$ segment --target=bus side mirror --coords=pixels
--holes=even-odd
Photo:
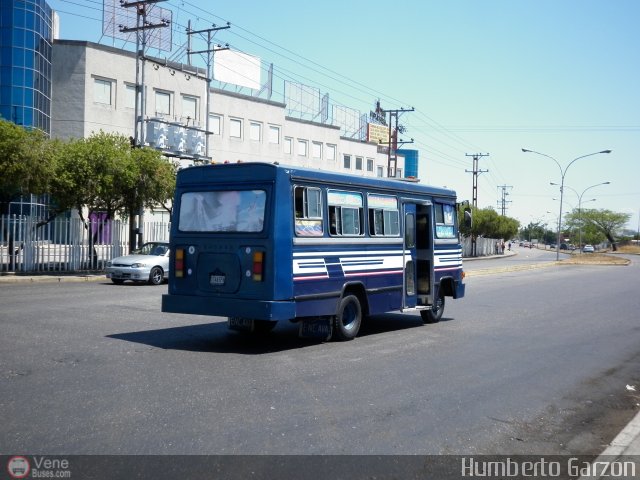
[[[469,208],[465,208],[464,213],[464,224],[465,228],[470,229],[472,226],[472,216],[471,209]]]

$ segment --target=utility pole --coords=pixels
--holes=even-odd
[[[212,68],[213,54],[218,51],[230,49],[228,43],[224,47],[220,45],[212,47],[212,34],[220,30],[229,29],[231,24],[227,23],[225,27],[218,27],[214,25],[210,28],[196,31],[192,31],[189,26],[187,29],[187,35],[189,35],[189,42],[187,52],[188,63],[191,64],[191,55],[200,54],[206,54],[207,76],[206,106],[205,119],[205,146],[206,156],[210,157],[209,149],[210,145],[210,121],[209,117],[210,107],[210,98],[211,82],[213,75]],[[207,49],[198,51],[191,51],[191,39],[190,35],[207,33]]]
[[[147,30],[166,27],[170,25],[170,20],[164,19],[158,24],[152,24],[147,19],[148,7],[166,0],[144,0],[128,2],[121,0],[121,7],[126,8],[136,8],[136,27],[119,26],[120,33],[136,32],[136,73],[134,127],[134,135],[132,141],[132,147],[144,147],[145,138],[143,124],[145,108],[145,94],[144,90],[145,80],[145,61],[147,37]],[[130,251],[132,251],[142,245],[143,241],[144,208],[141,204],[137,217],[137,227],[133,212],[130,212],[129,225]]]
[[[145,97],[144,93],[145,73],[144,64],[145,60],[147,36],[147,30],[168,27],[170,22],[164,19],[159,24],[152,24],[147,21],[148,6],[165,1],[167,0],[142,0],[129,2],[121,1],[122,8],[135,8],[137,14],[135,27],[120,26],[119,31],[122,33],[136,32],[136,86],[134,124],[133,146],[139,147],[144,145],[144,129],[142,126],[145,109]]]
[[[501,210],[501,215],[504,216],[506,215],[507,203],[511,203],[511,201],[506,200],[506,198],[509,194],[506,190],[514,187],[512,186],[504,185],[496,187],[502,190],[501,195],[501,200],[498,200],[498,206]]]
[[[475,154],[466,154],[464,155],[473,157],[473,171],[465,170],[465,172],[469,173],[473,173],[473,179],[472,202],[473,208],[477,210],[477,204],[478,196],[477,189],[478,181],[477,183],[478,176],[482,173],[488,172],[488,170],[480,170],[478,164],[480,158],[490,155],[488,154],[484,154],[479,153]],[[477,250],[476,239],[475,235],[472,235],[472,257],[477,257]]]
[[[397,150],[399,144],[403,145],[409,143],[413,143],[413,138],[408,141],[398,140],[398,133],[404,133],[405,129],[404,126],[398,124],[399,114],[406,112],[412,112],[416,109],[412,107],[409,109],[380,110],[384,114],[389,113],[389,120],[388,125],[389,129],[388,154],[388,164],[387,177],[396,177],[397,159]]]

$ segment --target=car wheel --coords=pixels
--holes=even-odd
[[[352,340],[358,333],[362,320],[362,309],[358,298],[354,295],[349,295],[342,298],[338,307],[338,311],[335,317],[334,321],[333,338],[337,340]]]
[[[149,279],[149,283],[153,285],[161,285],[164,279],[164,275],[163,270],[159,267],[153,267],[150,273]]]
[[[431,308],[420,311],[421,316],[424,323],[429,324],[438,323],[442,317],[445,306],[445,299],[444,295],[440,292],[434,304]]]
[[[120,279],[111,279],[114,284],[118,285],[122,285],[124,282],[124,280]]]

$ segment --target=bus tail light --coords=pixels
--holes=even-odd
[[[261,252],[257,251],[253,253],[253,269],[252,267],[253,279],[255,281],[262,282],[263,280],[264,253],[265,252]]]
[[[174,274],[176,278],[184,278],[184,248],[179,248],[175,251]]]

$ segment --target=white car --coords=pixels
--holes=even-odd
[[[169,270],[169,243],[165,242],[150,242],[144,244],[140,249],[134,250],[131,254],[114,258],[106,264],[106,276],[115,284],[121,284],[128,280],[135,282],[147,282],[154,285],[160,285],[164,280],[168,280]]]
[[[595,249],[593,245],[587,244],[583,247],[583,252],[586,253],[594,253],[595,251]]]

